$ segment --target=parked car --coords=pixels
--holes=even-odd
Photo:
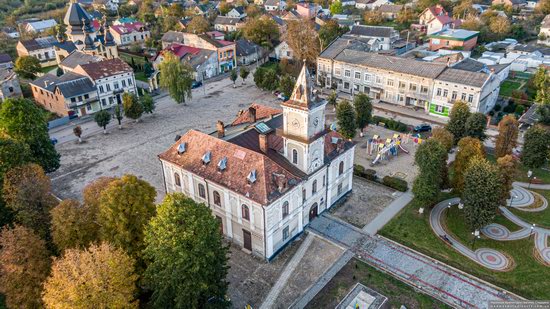
[[[194,89],[198,88],[202,86],[202,81],[193,81],[192,84],[192,89]]]
[[[414,127],[414,132],[430,132],[432,129],[431,125],[427,124],[421,124]]]

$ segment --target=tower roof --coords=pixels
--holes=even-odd
[[[87,26],[86,27],[86,31],[90,33],[94,31],[92,24],[92,19],[91,15],[84,10],[76,0],[71,0],[69,7],[65,15],[64,19],[64,23],[67,27],[67,32],[71,34],[78,34],[83,33],[83,25]]]
[[[288,100],[281,104],[284,106],[308,110],[320,105],[323,101],[317,95],[313,87],[313,83],[305,62],[297,79],[292,93],[289,100]]]

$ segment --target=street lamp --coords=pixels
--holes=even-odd
[[[461,202],[459,202],[458,207],[459,210],[462,210],[464,208],[464,204]]]
[[[515,198],[519,197],[515,195],[512,195],[510,200],[509,207],[512,207],[512,205],[514,198]]]
[[[532,171],[530,169],[527,173],[527,176],[529,180],[528,189],[530,189],[530,187],[532,179],[531,180],[532,175]]]
[[[476,229],[475,231],[471,233],[473,236],[472,242],[471,244],[472,250],[474,249],[475,241],[475,240],[480,238],[480,234],[479,230]]]
[[[531,232],[530,233],[529,239],[531,239],[534,232],[534,230],[536,226],[537,225],[533,223],[531,227],[530,228]]]

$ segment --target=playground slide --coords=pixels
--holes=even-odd
[[[409,151],[405,149],[405,148],[400,145],[399,144],[399,148],[404,152],[408,154],[409,154]]]
[[[377,163],[380,159],[381,158],[381,154],[378,154],[375,159],[374,159],[372,163],[373,165]]]

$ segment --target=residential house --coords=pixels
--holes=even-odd
[[[53,28],[57,26],[57,22],[53,19],[47,19],[49,20],[44,20],[32,21],[28,22],[23,25],[23,29],[27,32],[34,33],[42,33]]]
[[[274,11],[281,11],[286,9],[286,1],[282,0],[267,0],[264,2],[264,6],[265,10],[269,12]]]
[[[226,15],[227,17],[234,18],[242,19],[246,17],[247,15],[243,6],[239,6],[231,9]]]
[[[277,45],[275,47],[272,53],[271,53],[270,57],[280,60],[284,59],[291,60],[294,58],[294,53],[292,49],[291,49],[286,41],[282,41]]]
[[[138,20],[136,18],[132,17],[122,17],[117,19],[113,22],[113,26],[116,25],[123,25],[125,24],[138,22]]]
[[[194,71],[194,80],[200,81],[211,78],[218,75],[220,72],[218,66],[218,60],[217,53],[212,50],[193,47],[178,43],[174,43],[160,52],[159,52],[153,62],[153,67],[158,70],[161,62],[162,62],[164,53],[169,51],[180,59],[180,61],[189,65]]]
[[[541,23],[540,31],[539,32],[538,39],[537,43],[540,44],[547,45],[545,46],[550,46],[550,14],[548,14],[543,20]]]
[[[313,19],[317,16],[317,12],[318,12],[320,8],[317,4],[313,3],[302,2],[296,4],[296,11],[299,15],[300,16],[305,19]]]
[[[65,57],[59,62],[59,66],[65,73],[74,71],[74,70],[78,65],[99,62],[105,60],[105,58],[88,54],[78,51],[74,51]]]
[[[93,0],[93,8],[96,10],[105,10],[109,12],[117,12],[118,8],[118,4],[113,0]]]
[[[10,27],[2,27],[1,29],[0,27],[0,31],[7,36],[12,39],[16,39],[20,37],[20,35],[16,28]]]
[[[509,6],[513,8],[514,9],[519,9],[524,7],[527,5],[527,1],[525,0],[492,0],[492,5],[500,5]]]
[[[11,56],[7,54],[0,54],[0,69],[13,69],[14,65]]]
[[[209,31],[205,33],[211,38],[215,40],[224,40],[225,36],[226,35],[222,32],[216,31]]]
[[[227,32],[234,32],[238,30],[244,26],[244,22],[239,18],[235,18],[224,16],[217,16],[214,22],[214,29],[218,31]]]
[[[392,2],[388,0],[356,0],[355,3],[355,7],[359,9],[374,10],[378,8],[383,5],[392,4]]]
[[[283,112],[268,119],[256,120],[256,109],[251,107],[250,120],[243,124],[225,126],[222,122],[218,122],[216,131],[208,134],[195,130],[188,131],[166,151],[159,155],[167,193],[180,192],[209,208],[220,224],[220,230],[224,236],[254,255],[270,260],[295,238],[302,234],[306,226],[317,216],[331,207],[352,190],[355,143],[347,141],[336,131],[327,131],[325,124],[325,109],[327,102],[318,98],[311,84],[305,65],[300,74],[290,100],[281,103]]]
[[[379,50],[390,50],[393,48],[393,44],[399,39],[399,32],[392,27],[374,26],[358,25],[354,25],[348,33],[345,34],[348,36],[365,39],[371,39],[378,40],[380,48]]]
[[[479,31],[473,31],[462,29],[448,29],[429,35],[429,50],[436,51],[440,49],[461,50],[469,51],[474,49],[477,43],[477,39],[479,35]]]
[[[0,102],[8,98],[22,97],[22,92],[20,86],[17,74],[10,68],[0,67]]]
[[[244,39],[240,39],[235,42],[236,44],[237,61],[238,65],[248,65],[260,60],[263,56],[263,48],[251,41]]]
[[[54,45],[59,42],[52,36],[46,37],[20,41],[17,43],[16,48],[18,56],[31,56],[37,58],[40,62],[41,66],[44,67],[52,66],[57,64],[56,58],[55,49]]]
[[[394,20],[398,15],[404,7],[403,5],[385,4],[380,6],[377,10],[386,20]]]
[[[113,25],[111,28],[111,33],[113,36],[115,43],[120,46],[132,44],[136,43],[140,44],[150,37],[150,31],[146,29],[143,23],[139,22],[135,22],[133,23],[127,23],[119,25]]]
[[[426,27],[426,33],[429,35],[435,33],[455,27],[455,19],[454,21],[440,4],[427,8],[419,15],[419,24]]]

